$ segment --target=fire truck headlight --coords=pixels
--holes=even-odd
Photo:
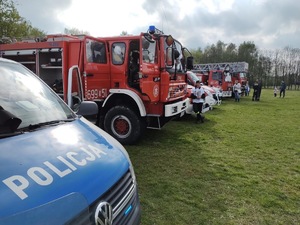
[[[174,107],[172,107],[172,112],[173,114],[178,112],[178,107],[176,106]]]

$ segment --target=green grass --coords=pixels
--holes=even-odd
[[[220,105],[205,114],[206,120],[204,124],[196,124],[194,115],[185,117],[178,121],[171,121],[161,130],[148,130],[141,141],[135,146],[126,146],[133,163],[137,178],[142,211],[142,225],[209,225],[213,224],[244,225],[272,224],[293,225],[300,224],[300,91],[286,91],[286,98],[274,98],[272,90],[263,89],[260,102],[253,102],[250,97],[242,97],[240,102],[236,103],[233,99],[227,99]]]

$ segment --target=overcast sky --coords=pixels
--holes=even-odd
[[[118,35],[125,31],[130,34],[137,34],[147,31],[149,25],[154,25],[166,34],[170,34],[184,45],[190,49],[204,48],[208,45],[215,44],[220,40],[227,44],[232,43],[238,45],[246,41],[253,41],[259,49],[281,49],[287,46],[294,48],[300,48],[300,1],[296,0],[29,0],[13,0],[21,16],[31,22],[32,26],[40,29],[49,34],[63,33],[65,28],[76,28],[80,30],[87,31],[94,36],[113,36]]]

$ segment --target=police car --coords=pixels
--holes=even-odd
[[[13,61],[0,58],[0,189],[0,225],[19,224],[41,225],[74,224],[140,224],[140,206],[135,175],[128,154],[122,145],[105,132],[78,114],[85,112],[96,113],[98,108],[93,107],[91,102],[77,102],[76,109],[78,113],[74,113],[62,99],[34,74],[24,66]]]

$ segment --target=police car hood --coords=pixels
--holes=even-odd
[[[130,163],[127,159],[126,153],[123,147],[114,139],[102,130],[94,126],[83,118],[70,122],[54,126],[44,127],[38,130],[12,137],[0,139],[0,176],[1,180],[0,187],[0,219],[6,216],[21,212],[50,202],[74,193],[78,194],[86,200],[88,205],[104,193],[123,176],[130,167]]]

